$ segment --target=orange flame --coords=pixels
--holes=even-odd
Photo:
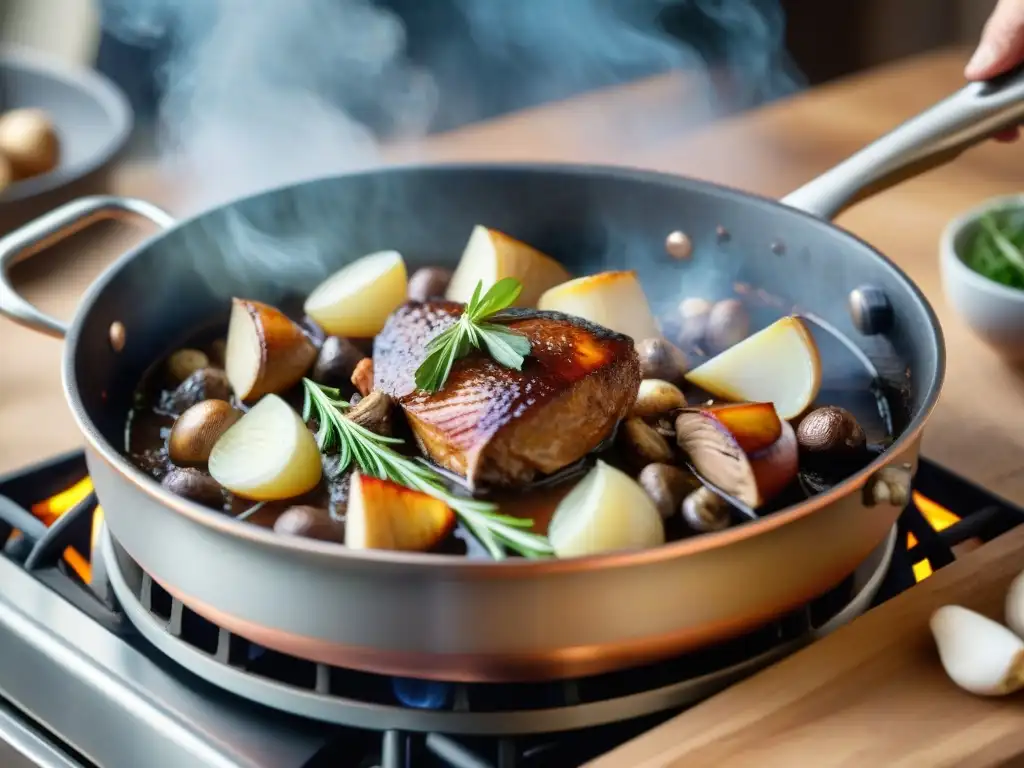
[[[32,506],[32,513],[48,526],[52,525],[63,515],[72,509],[93,491],[93,485],[90,478],[86,477],[64,490]],[[90,559],[84,556],[72,547],[67,547],[63,554],[64,560],[87,585],[91,580],[91,570]],[[102,509],[97,507],[93,516],[91,531],[91,547],[94,551],[97,544],[100,527],[103,517]]]
[[[944,507],[915,491],[913,495],[914,503],[925,519],[937,532],[948,528],[960,520],[960,517]],[[920,582],[932,574],[933,570],[930,562],[926,559],[913,565],[916,582]],[[908,533],[907,549],[913,548],[918,543],[913,534]]]

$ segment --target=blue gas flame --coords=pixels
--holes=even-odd
[[[410,678],[402,678],[394,677],[392,681],[392,690],[399,702],[410,708],[435,710],[445,707],[451,699],[453,685],[449,683]]]

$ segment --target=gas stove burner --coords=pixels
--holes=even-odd
[[[337,668],[264,649],[200,617],[157,585],[108,533],[103,536],[102,553],[107,579],[124,613],[143,636],[168,657],[210,683],[268,707],[322,721],[373,730],[393,730],[471,735],[509,735],[568,731],[615,722],[682,707],[700,701],[853,620],[870,607],[892,560],[898,533],[896,528],[851,577],[802,609],[759,630],[726,643],[663,662],[602,675],[554,682],[507,684],[477,683],[468,684],[402,679]]]

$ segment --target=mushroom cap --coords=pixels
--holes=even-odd
[[[810,453],[852,453],[864,448],[866,441],[866,435],[856,418],[850,411],[838,406],[825,406],[809,412],[801,421],[797,430],[797,437],[800,448]]]
[[[168,455],[176,465],[202,464],[208,460],[214,444],[226,430],[241,418],[242,412],[226,401],[217,399],[212,399],[199,402],[187,409],[175,420],[168,438]]]

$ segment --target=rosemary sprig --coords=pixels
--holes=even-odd
[[[530,353],[531,345],[526,337],[497,323],[485,321],[513,304],[522,290],[522,284],[513,277],[497,281],[481,298],[482,282],[478,282],[470,301],[456,323],[431,340],[426,346],[427,356],[414,374],[417,388],[433,393],[443,388],[455,362],[468,354],[472,348],[484,350],[500,365],[520,371],[525,358]]]
[[[445,488],[442,476],[424,461],[399,454],[390,446],[403,443],[401,439],[379,435],[345,417],[344,413],[351,405],[340,398],[339,390],[322,386],[308,379],[303,379],[304,394],[303,419],[307,421],[314,415],[318,423],[317,442],[322,451],[339,450],[339,472],[354,463],[362,473],[394,482],[441,500],[450,506],[470,532],[496,560],[505,559],[507,548],[531,559],[554,555],[554,551],[547,538],[530,532],[533,520],[499,514],[495,504],[452,494]]]

